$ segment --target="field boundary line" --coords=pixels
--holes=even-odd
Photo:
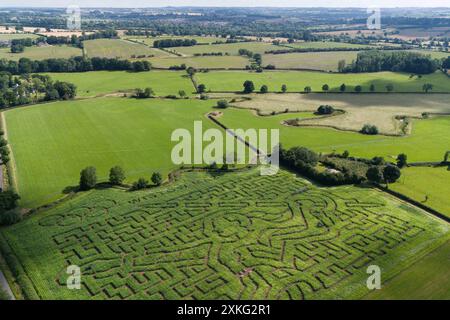
[[[378,184],[374,186],[382,192],[386,193],[402,201],[419,208],[431,215],[444,221],[450,224],[450,217],[426,205],[403,194],[393,190],[389,189]]]
[[[10,160],[5,166],[7,170],[8,177],[9,187],[18,193],[19,193],[19,191],[16,172],[16,167],[14,154],[12,148],[8,142],[7,146],[10,153]],[[0,121],[1,127],[3,130],[5,139],[8,140],[8,134],[5,116],[3,111],[1,112],[0,113]]]

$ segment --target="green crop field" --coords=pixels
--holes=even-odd
[[[275,54],[266,54],[262,56],[262,62],[263,66],[272,65],[276,66],[276,68],[289,68],[306,69],[330,71],[337,71],[338,63],[340,60],[344,60],[349,65],[357,56],[357,51],[337,51],[335,52],[315,52],[297,53]]]
[[[206,53],[213,53],[222,52],[223,54],[227,53],[230,55],[238,55],[239,49],[246,49],[251,51],[254,53],[258,53],[262,54],[266,51],[283,49],[283,47],[277,46],[270,43],[262,42],[239,42],[241,43],[218,44],[204,45],[200,45],[184,47],[174,47],[170,49],[185,55],[190,55]]]
[[[382,286],[381,290],[377,290],[367,295],[364,299],[396,299],[403,300],[408,299],[415,300],[435,299],[446,300],[450,300],[450,292],[448,289],[450,285],[450,269],[448,263],[450,255],[450,241],[443,245],[428,255],[424,257],[409,268],[402,272],[396,277],[388,281]]]
[[[29,38],[34,39],[39,37],[38,35],[34,34],[25,33],[17,34],[12,33],[8,34],[0,34],[0,41],[16,39],[24,39]]]
[[[136,73],[121,71],[98,71],[86,73],[48,73],[55,80],[65,81],[73,83],[77,86],[77,95],[80,97],[90,97],[112,93],[120,91],[129,91],[136,88],[142,88],[151,87],[157,96],[161,96],[178,94],[178,90],[184,90],[189,96],[195,89],[186,72],[170,71],[154,71]]]
[[[430,167],[410,167],[402,169],[402,177],[390,188],[428,206],[450,217],[450,170],[446,167],[440,167],[436,168]],[[449,146],[448,142],[445,146]]]
[[[119,58],[127,59],[141,56],[142,57],[151,57],[168,56],[169,54],[161,50],[151,48],[145,45],[136,43],[129,41],[118,39],[96,39],[94,40],[88,40],[83,42],[86,52],[87,56],[92,57]]]
[[[343,48],[356,49],[374,47],[374,46],[359,44],[354,44],[341,42],[323,41],[318,41],[316,42],[298,42],[290,44],[285,44],[286,47],[312,49],[331,49],[336,48],[340,49]]]
[[[196,68],[221,68],[225,69],[234,68],[244,69],[248,65],[250,64],[249,59],[241,56],[208,56],[194,57],[190,56],[186,57],[175,57],[172,56],[168,57],[156,57],[148,59],[154,67],[159,68],[168,68],[172,66],[184,64],[188,67],[190,66]]]
[[[98,98],[66,102],[56,102],[38,106],[34,106],[9,110],[4,113],[8,134],[8,140],[12,148],[15,161],[18,190],[22,198],[21,205],[25,207],[33,207],[59,198],[66,187],[78,185],[80,170],[90,165],[96,166],[100,180],[106,180],[110,169],[113,165],[120,165],[126,170],[129,183],[142,176],[149,178],[153,171],[160,171],[165,175],[176,166],[171,162],[171,149],[175,144],[170,141],[172,131],[177,128],[193,129],[193,120],[203,120],[205,128],[214,125],[203,116],[215,102],[194,100],[168,100],[154,99],[138,100],[130,98]]]
[[[130,192],[114,189],[98,190],[85,193],[48,211],[39,213],[14,226],[0,229],[2,249],[19,278],[28,298],[59,299],[313,299],[345,299],[360,298],[368,293],[366,282],[368,265],[379,265],[385,279],[391,278],[449,239],[449,225],[371,189],[351,187],[318,188],[284,171],[272,176],[261,176],[258,170],[253,170],[214,176],[204,173],[185,173],[173,184],[148,191]],[[68,290],[65,285],[67,277],[66,269],[70,264],[81,267],[81,290]]]
[[[82,50],[76,47],[62,45],[58,46],[58,45],[53,46],[40,46],[26,47],[23,53],[11,53],[9,48],[0,48],[0,59],[17,60],[21,58],[28,58],[32,60],[42,60],[52,58],[68,58],[76,56],[82,56]]]
[[[386,84],[393,84],[395,92],[422,92],[423,84],[430,83],[434,85],[433,92],[450,92],[450,78],[441,72],[437,72],[430,75],[425,75],[420,78],[416,76],[410,78],[410,74],[387,72],[348,74],[343,74],[307,71],[266,71],[261,73],[244,71],[216,71],[218,72],[200,73],[196,75],[198,83],[204,83],[208,90],[217,91],[242,91],[244,81],[249,80],[253,81],[257,91],[263,84],[267,85],[270,91],[279,92],[282,84],[286,84],[290,92],[302,92],[306,86],[310,86],[313,91],[321,92],[323,84],[328,84],[331,92],[338,91],[341,84],[345,83],[347,87],[347,91],[354,91],[354,86],[361,85],[363,92],[368,92],[371,84],[374,84],[377,92],[386,92]]]
[[[303,146],[310,148],[318,152],[330,153],[334,151],[341,153],[347,149],[353,156],[368,158],[376,156],[382,156],[389,160],[394,161],[399,153],[406,153],[410,162],[423,161],[442,161],[450,143],[450,117],[438,117],[431,119],[414,121],[414,128],[411,135],[403,137],[396,137],[379,135],[371,136],[353,132],[341,131],[329,128],[317,127],[291,127],[281,124],[280,116],[255,116],[252,111],[229,108],[219,120],[229,128],[234,129],[241,128],[245,129],[252,128],[278,128],[280,132],[280,139],[284,147]],[[296,114],[286,114],[282,117],[292,119],[298,117]]]

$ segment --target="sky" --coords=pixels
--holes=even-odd
[[[77,5],[81,7],[154,7],[177,6],[218,6],[252,7],[256,6],[261,7],[267,6],[274,7],[373,7],[378,7],[382,8],[389,7],[450,7],[450,0],[429,0],[425,1],[421,0],[316,0],[312,1],[308,0],[216,0],[117,0],[19,0],[0,0],[0,7],[66,7],[69,5]]]

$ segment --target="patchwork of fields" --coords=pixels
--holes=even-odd
[[[161,189],[133,193],[112,189],[89,192],[46,212],[36,215],[17,225],[1,230],[3,251],[20,258],[21,264],[15,266],[21,274],[21,283],[29,298],[60,299],[340,299],[357,299],[368,293],[366,282],[368,265],[375,264],[381,267],[384,279],[388,279],[450,238],[449,225],[373,190],[353,187],[318,188],[284,171],[274,176],[260,176],[258,169],[214,177],[204,173],[187,173],[175,183]],[[65,287],[67,266],[73,264],[81,267],[83,278],[81,290],[69,290]]]
[[[450,143],[450,137],[448,133],[450,126],[450,117],[440,117],[424,120],[415,120],[413,133],[404,137],[395,137],[379,135],[364,135],[359,133],[336,130],[331,128],[309,127],[291,127],[281,124],[280,117],[264,116],[255,116],[250,110],[227,109],[219,120],[229,128],[267,128],[280,129],[280,140],[285,148],[296,146],[304,146],[318,152],[329,153],[333,152],[341,153],[347,149],[352,156],[367,158],[382,156],[389,160],[394,161],[399,153],[407,153],[409,162],[430,161],[442,161]],[[295,114],[284,114],[285,118],[296,118]]]
[[[10,176],[4,179],[20,196],[18,213],[43,206],[12,226],[0,227],[0,251],[26,298],[35,299],[417,299],[449,299],[450,273],[448,266],[450,242],[450,224],[366,184],[324,188],[283,169],[274,176],[261,176],[257,168],[231,167],[230,172],[190,168],[168,183],[138,191],[125,189],[139,178],[150,179],[153,172],[160,172],[165,183],[169,173],[181,167],[171,160],[173,130],[184,129],[193,132],[194,121],[202,121],[204,131],[209,128],[223,129],[205,116],[215,110],[218,121],[230,129],[278,129],[283,148],[302,146],[321,154],[349,152],[352,157],[371,158],[380,156],[393,163],[399,153],[406,153],[409,162],[440,162],[450,147],[450,78],[440,71],[422,76],[396,72],[346,74],[336,73],[339,60],[351,63],[361,50],[383,45],[382,41],[366,45],[327,41],[285,43],[288,38],[254,38],[251,42],[225,43],[225,38],[213,36],[123,36],[119,39],[100,39],[83,41],[83,49],[70,46],[26,46],[24,53],[10,53],[10,48],[0,48],[0,59],[18,60],[23,57],[37,60],[78,56],[149,60],[155,69],[148,72],[102,71],[75,73],[47,73],[53,80],[73,83],[77,88],[76,99],[9,108],[2,111],[2,125],[11,151]],[[401,177],[390,188],[450,217],[450,167],[411,167],[401,168]],[[88,166],[95,166],[99,183],[108,181],[109,169],[117,165],[124,169],[126,178],[121,188],[101,186],[56,203],[66,194],[78,191],[81,170]],[[366,286],[367,265],[381,266],[383,289],[370,293]],[[262,67],[273,65],[278,69],[304,69],[312,71],[244,70],[255,61],[247,55],[239,55],[239,48],[262,54]],[[157,49],[152,47],[154,40],[167,39],[197,39],[198,45]],[[82,290],[68,290],[66,268],[70,265],[81,266]],[[152,88],[156,96],[150,99],[134,99],[130,93],[137,88]],[[315,112],[320,105],[330,105],[340,110],[329,117],[318,117]],[[160,70],[184,64],[198,69],[193,80],[183,71]],[[321,52],[266,54],[268,50],[325,49]],[[364,124],[376,125],[379,135],[365,135],[358,132]],[[443,52],[413,49],[439,60],[450,55]],[[254,81],[255,93],[243,94],[243,82]],[[0,41],[33,36],[18,34],[0,34]],[[204,96],[197,93],[194,83],[206,85]],[[231,107],[218,109],[218,99],[225,99]],[[432,84],[431,94],[422,92],[424,84]],[[268,85],[268,94],[258,93],[263,85]],[[298,126],[288,125],[284,121],[296,119]],[[175,99],[181,91],[186,92],[186,99]],[[321,162],[319,170],[333,172]],[[356,94],[355,86],[362,86],[362,94]],[[342,83],[347,87],[344,93],[338,91]],[[282,85],[287,85],[287,93],[281,94]],[[276,39],[282,39],[281,46],[271,42]],[[387,93],[387,85],[393,85],[393,92]],[[313,93],[303,94],[308,85]],[[349,50],[325,52],[332,48]],[[377,94],[369,94],[371,84]],[[220,52],[224,55],[204,55]]]

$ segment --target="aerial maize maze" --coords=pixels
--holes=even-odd
[[[367,265],[376,264],[382,268],[383,279],[391,277],[447,239],[449,225],[371,189],[352,187],[320,188],[283,170],[274,176],[261,176],[253,169],[216,176],[206,173],[184,173],[177,181],[166,186],[145,191],[132,192],[115,189],[98,190],[86,193],[55,208],[31,217],[22,223],[1,231],[10,254],[18,257],[16,264],[25,294],[30,298],[121,299],[291,299],[360,298],[366,294]],[[79,265],[82,273],[80,290],[69,290],[66,286],[68,265]]]

